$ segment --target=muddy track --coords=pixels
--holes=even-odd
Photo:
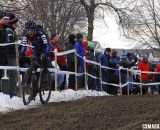
[[[0,130],[58,130],[131,130],[142,129],[142,124],[153,123],[160,124],[160,96],[120,96],[110,97],[87,97],[77,101],[68,102],[52,103],[35,108],[27,110],[23,110],[0,114]]]

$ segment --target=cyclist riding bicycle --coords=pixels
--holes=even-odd
[[[38,27],[35,22],[34,20],[29,20],[25,22],[25,31],[24,29],[22,44],[26,45],[28,40],[29,40],[31,44],[34,48],[30,49],[32,50],[32,57],[34,57],[36,61],[40,55],[43,54],[48,57],[51,50],[51,45],[48,41],[45,31],[41,28],[38,28]],[[27,47],[26,46],[22,46],[20,50],[20,54],[23,55],[24,55]]]
[[[51,45],[48,41],[45,31],[41,28],[39,28],[33,20],[29,20],[25,22],[25,31],[24,29],[22,44],[24,44],[20,49],[20,55],[24,56],[25,55],[27,54],[26,51],[31,51],[31,65],[30,67],[25,73],[23,81],[23,100],[25,105],[27,105],[30,101],[34,99],[35,101],[35,98],[38,92],[40,91],[41,95],[40,98],[42,103],[48,102],[50,95],[51,92],[50,82],[49,72],[47,68],[50,66],[50,59],[49,54],[51,50]],[[48,96],[47,97],[45,101],[42,97],[46,90],[49,90]],[[39,75],[38,77],[36,73],[39,66],[41,69]],[[30,92],[31,85],[33,90],[31,93],[28,93],[29,90]],[[27,45],[29,45],[33,46],[33,48],[29,47],[30,48],[29,50]],[[29,98],[26,98],[27,93],[30,95]],[[49,89],[46,88],[48,85]],[[47,85],[42,85],[44,83]]]

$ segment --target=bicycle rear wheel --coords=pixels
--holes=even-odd
[[[48,69],[42,69],[41,73],[40,71],[39,84],[39,92],[40,100],[42,104],[48,103],[48,102],[50,98],[52,88],[51,83],[51,77],[50,73]]]
[[[23,101],[24,105],[28,105],[34,97],[34,88],[36,84],[37,80],[36,74],[34,74],[32,73],[32,69],[28,69],[25,73],[23,82],[22,91],[23,97]]]

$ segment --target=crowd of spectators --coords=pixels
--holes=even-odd
[[[68,50],[76,49],[77,59],[77,72],[82,74],[79,76],[77,76],[78,80],[77,83],[79,89],[85,89],[85,79],[89,89],[94,90],[101,91],[101,80],[102,82],[102,90],[110,94],[115,95],[119,92],[119,87],[112,84],[122,85],[128,82],[139,82],[142,78],[142,83],[159,82],[160,78],[160,75],[158,74],[141,73],[140,75],[134,75],[134,73],[130,71],[128,73],[127,69],[137,68],[137,70],[146,71],[160,72],[160,65],[158,62],[153,68],[151,71],[151,63],[149,63],[147,57],[143,57],[143,60],[138,60],[136,56],[132,53],[126,53],[124,49],[121,54],[118,55],[116,50],[109,48],[105,48],[104,53],[97,53],[94,48],[89,46],[87,41],[83,37],[83,33],[71,34],[68,37],[68,41],[64,44],[60,44],[62,39],[54,34],[52,35],[49,41],[51,48],[50,56],[52,61],[54,61],[55,57],[53,52],[56,48],[58,52],[68,51]],[[15,30],[17,26],[18,19],[15,14],[8,11],[0,11],[0,44],[7,43],[16,42],[16,32]],[[11,46],[0,46],[0,65],[3,66],[7,65],[8,66],[13,66],[17,65],[16,58],[15,45]],[[75,57],[73,53],[62,56],[57,56],[57,62],[60,70],[65,71],[75,72]],[[63,90],[67,88],[74,89],[75,91],[75,75],[71,74],[68,78],[66,74],[63,75],[63,81],[60,86],[58,90]],[[16,95],[16,81],[15,79],[16,75],[16,71],[10,71],[9,76],[9,87],[10,85],[9,93],[11,97]],[[30,48],[26,48],[25,55],[21,60],[21,67],[29,67],[30,61],[25,57],[30,57],[32,54]],[[129,89],[132,94],[135,90],[139,90],[139,85],[134,85],[131,83],[129,85]],[[86,60],[94,61],[101,64],[101,68],[97,65],[90,63],[85,63],[83,58],[88,59]],[[150,87],[152,91],[160,92],[160,85],[155,85]],[[84,74],[84,67],[88,68],[86,69],[87,73],[98,78],[94,78],[88,75],[86,80]],[[148,93],[149,86],[143,86],[143,93]],[[124,94],[126,94],[128,85],[122,88]],[[3,75],[2,70],[0,70],[0,79]],[[27,44],[30,44],[27,40]]]

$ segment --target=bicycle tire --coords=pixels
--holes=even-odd
[[[51,95],[52,88],[51,81],[51,77],[50,73],[48,69],[43,69],[40,71],[39,84],[39,94],[41,103],[44,104],[48,103],[49,100]]]
[[[36,74],[34,74],[32,73],[32,69],[29,69],[25,72],[23,84],[22,88],[23,100],[24,105],[28,105],[34,97],[34,88],[36,84],[37,80]]]

